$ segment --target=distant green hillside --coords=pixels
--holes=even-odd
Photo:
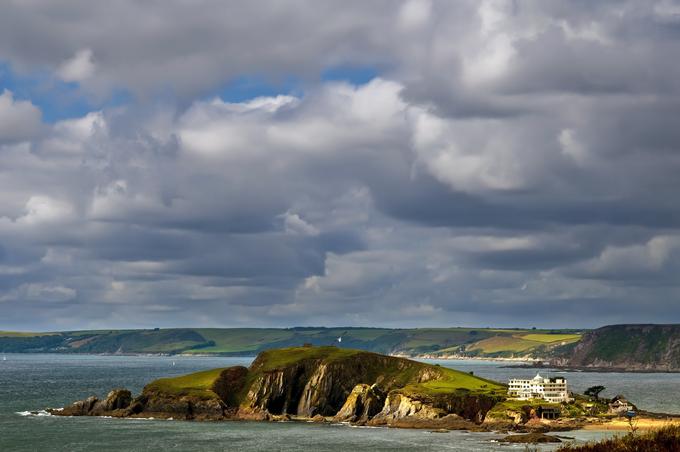
[[[553,363],[561,366],[614,368],[624,370],[665,371],[680,371],[680,325],[615,325],[607,326],[590,331],[584,334],[581,340],[575,343],[555,348]]]
[[[130,354],[205,354],[227,356],[252,356],[262,351],[274,348],[293,347],[309,344],[317,346],[332,345],[375,352],[413,356],[449,357],[462,355],[485,357],[544,356],[553,348],[563,346],[579,340],[582,332],[571,330],[540,330],[473,328],[431,328],[413,329],[296,327],[284,329],[243,328],[229,329],[206,328],[188,329],[117,330],[74,331],[47,333],[34,333],[0,332],[0,352],[32,352]]]

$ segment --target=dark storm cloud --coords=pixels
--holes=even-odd
[[[98,108],[84,116],[46,124],[35,100],[10,90],[0,92],[0,303],[3,329],[201,325],[237,326],[314,324],[584,326],[627,321],[670,321],[679,315],[680,194],[680,62],[680,3],[667,0],[652,2],[440,1],[412,0],[401,2],[215,2],[116,2],[106,7],[90,2],[13,2],[5,6],[0,21],[0,57],[20,78],[38,75],[73,89]],[[219,97],[232,81],[256,76],[273,85],[296,79],[296,91],[231,103]],[[322,74],[337,67],[374,68],[380,76],[362,85],[326,80]]]

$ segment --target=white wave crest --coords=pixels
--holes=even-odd
[[[45,410],[35,410],[31,411],[23,411],[17,412],[15,413],[19,415],[22,416],[42,417],[47,416],[52,416],[52,414]]]

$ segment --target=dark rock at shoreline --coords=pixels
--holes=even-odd
[[[483,426],[462,418],[454,414],[449,414],[441,417],[433,418],[427,418],[415,416],[406,416],[387,420],[378,418],[367,422],[371,426],[385,426],[393,428],[426,429],[429,430],[460,430],[475,431],[479,432],[489,430]]]
[[[84,400],[74,402],[72,405],[65,407],[61,410],[53,410],[52,414],[67,416],[84,416],[89,415],[95,405],[99,400],[97,397],[91,396]]]
[[[122,411],[127,409],[130,405],[132,401],[132,396],[130,391],[125,389],[116,389],[109,392],[106,399],[101,400],[93,396],[81,401],[76,402],[70,406],[66,407],[62,410],[53,410],[52,414],[67,416],[93,416],[110,415],[123,416]]]
[[[110,392],[101,407],[103,411],[111,411],[120,409],[124,409],[128,408],[132,401],[132,395],[130,391],[125,389],[115,389]]]
[[[526,444],[549,443],[561,443],[562,441],[558,438],[554,436],[543,434],[545,433],[528,433],[526,434],[521,434],[509,435],[499,440],[499,442],[510,443],[522,443]]]

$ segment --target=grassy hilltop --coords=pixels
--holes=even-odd
[[[120,353],[207,354],[229,356],[251,356],[268,349],[302,345],[306,343],[319,346],[328,345],[365,350],[380,353],[402,354],[406,356],[430,355],[434,357],[459,355],[487,357],[541,356],[554,347],[567,345],[580,340],[581,332],[572,330],[542,330],[475,328],[430,328],[408,329],[358,328],[315,328],[299,327],[282,329],[268,328],[241,328],[227,329],[207,328],[187,329],[117,330],[75,331],[48,333],[30,333],[0,332],[0,352]]]
[[[389,381],[390,385],[401,389],[404,393],[426,395],[444,394],[461,390],[491,394],[505,395],[506,388],[503,384],[452,369],[409,360],[409,366],[403,368],[400,361],[394,361],[387,365],[383,363],[375,364],[375,369],[369,370],[369,374],[373,373],[384,381]],[[320,360],[325,364],[335,363],[340,364],[353,362],[358,358],[366,359],[376,355],[360,350],[339,348],[332,346],[324,347],[295,347],[265,351],[258,355],[258,359],[251,367],[247,381],[252,382],[264,374],[309,360]],[[171,378],[161,378],[147,385],[145,390],[157,391],[178,396],[190,395],[202,398],[210,398],[218,396],[213,389],[225,368],[219,368]],[[435,370],[440,377],[426,382],[418,382],[416,376],[426,369]]]

